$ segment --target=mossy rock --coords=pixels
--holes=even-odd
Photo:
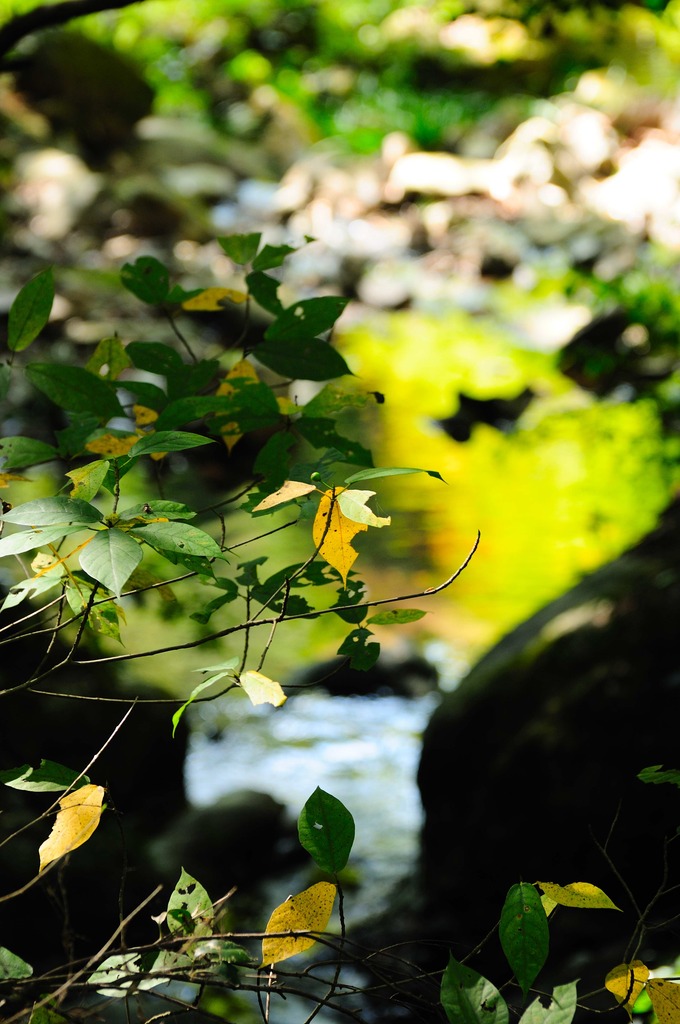
[[[665,837],[672,837],[680,823],[680,797],[674,787],[645,785],[636,776],[646,766],[680,767],[678,728],[680,712],[680,504],[669,507],[656,530],[633,549],[589,576],[513,631],[479,661],[454,692],[445,695],[425,731],[418,780],[425,812],[421,860],[424,912],[432,930],[474,945],[494,925],[509,887],[518,881],[591,882],[601,887],[625,913],[565,910],[551,930],[553,958],[572,963],[577,974],[602,969],[602,956],[618,947],[620,956],[637,920],[622,879],[644,906],[661,882]],[[656,958],[680,942],[661,932],[645,941],[641,957]],[[662,921],[679,912],[677,891],[660,901],[652,916]],[[680,849],[669,846],[670,885],[680,883]]]

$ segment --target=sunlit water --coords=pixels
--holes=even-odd
[[[243,788],[266,792],[286,805],[294,819],[317,786],[341,800],[356,820],[356,838],[350,863],[359,873],[361,884],[361,916],[384,909],[393,885],[410,870],[416,857],[421,810],[416,778],[422,731],[436,703],[435,693],[414,700],[395,696],[364,697],[338,697],[316,692],[297,695],[280,710],[265,706],[255,708],[243,699],[229,702],[229,727],[216,741],[197,729],[191,741],[186,770],[188,798],[196,804],[210,804],[223,795]],[[202,709],[203,725],[209,731],[220,711],[213,704]],[[358,917],[349,906],[348,918]]]

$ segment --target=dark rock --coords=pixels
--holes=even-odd
[[[677,626],[680,615],[680,503],[670,506],[657,528],[636,547],[594,573],[509,634],[477,663],[455,692],[445,695],[426,729],[418,778],[425,813],[421,862],[425,918],[435,933],[457,938],[469,951],[496,921],[508,888],[518,881],[590,882],[601,887],[625,913],[561,910],[551,932],[551,964],[572,971],[556,980],[587,979],[598,988],[606,971],[620,961],[637,919],[624,885],[628,885],[643,907],[662,882],[665,837],[673,836],[680,822],[680,799],[671,786],[644,785],[636,776],[646,766],[680,767],[677,726],[680,709],[680,657]],[[667,930],[652,934],[643,942],[642,959],[680,950],[680,936]],[[677,889],[660,900],[651,917],[659,923],[680,911]],[[680,882],[680,851],[675,843],[668,849],[669,885]],[[498,965],[498,940],[471,966]],[[608,844],[606,858],[597,844]]]
[[[405,656],[385,651],[373,667],[366,671],[352,669],[348,658],[336,657],[313,665],[299,672],[287,684],[299,688],[320,687],[330,694],[342,696],[353,695],[393,695],[405,697],[418,697],[437,688],[438,676],[437,669],[423,657],[415,652]]]

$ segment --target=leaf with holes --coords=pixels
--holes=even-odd
[[[212,902],[206,890],[198,881],[182,868],[180,877],[169,899],[167,910],[167,922],[170,932],[199,936],[211,935],[213,930],[212,924],[214,915]]]
[[[538,997],[527,1008],[520,1019],[519,1024],[570,1024],[575,1014],[577,997],[577,982],[571,982],[554,988],[551,1001],[548,1005],[544,1005]]]
[[[296,895],[291,897],[274,910],[266,926],[266,933],[305,932],[323,932],[327,927],[332,911],[337,889],[335,885],[322,881]],[[300,953],[314,945],[316,940],[312,936],[284,935],[273,935],[263,938],[261,966],[277,963]]]
[[[509,1016],[507,1005],[499,992],[491,982],[474,970],[461,964],[451,956],[442,978],[440,993],[440,1000],[450,1024],[508,1024]]]
[[[341,871],[347,863],[355,839],[355,823],[352,815],[337,798],[317,787],[304,806],[298,820],[298,833],[300,844],[310,855],[321,870],[333,873]]]

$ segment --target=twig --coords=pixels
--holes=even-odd
[[[0,28],[0,59],[4,57],[16,44],[24,38],[38,31],[67,23],[76,18],[107,10],[121,9],[136,2],[141,3],[145,0],[62,0],[62,2],[37,7],[25,13],[16,16]]]

